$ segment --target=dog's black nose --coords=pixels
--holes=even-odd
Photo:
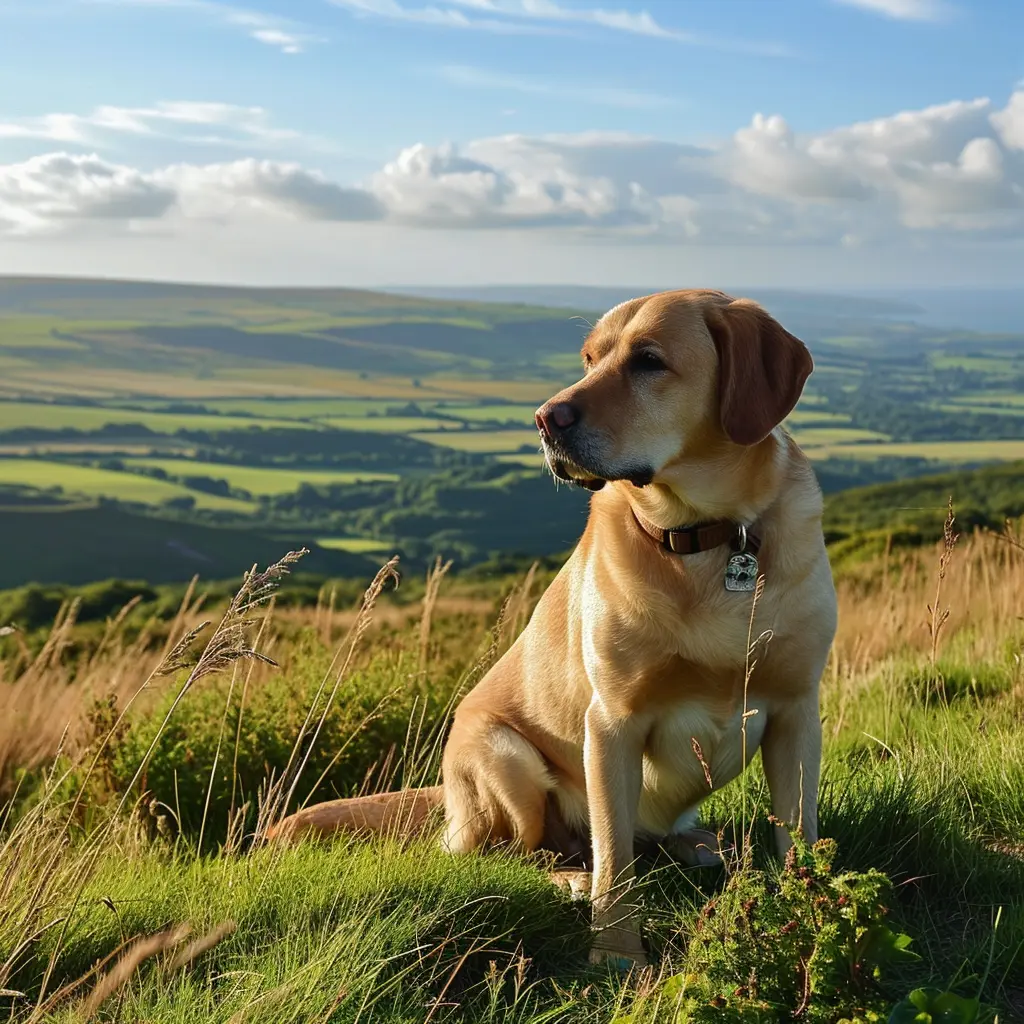
[[[566,430],[579,421],[579,411],[571,404],[567,402],[559,402],[552,404],[547,404],[538,409],[535,415],[535,420],[538,430],[546,436],[550,437]]]

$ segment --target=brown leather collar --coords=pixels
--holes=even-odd
[[[640,527],[667,550],[676,554],[685,555],[708,551],[729,543],[734,551],[748,551],[756,556],[760,546],[759,538],[742,525],[730,520],[717,520],[669,529],[663,529],[653,524],[634,509],[633,514]]]

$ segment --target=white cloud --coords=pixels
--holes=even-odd
[[[560,33],[572,26],[590,26],[612,31],[719,49],[773,56],[787,56],[789,49],[774,42],[751,41],[730,37],[714,37],[661,25],[649,12],[562,5],[551,0],[440,0],[413,4],[396,0],[329,0],[335,6],[346,9],[357,15],[382,18],[398,22],[497,33]]]
[[[999,133],[1004,144],[1007,148],[1017,150],[1024,150],[1024,82],[1012,96],[1006,108],[990,115],[991,121]]]
[[[696,146],[618,133],[531,136],[516,134],[480,139],[461,145],[411,145],[357,186],[339,184],[296,163],[250,159],[214,164],[183,163],[149,172],[108,163],[96,156],[74,157],[59,153],[0,168],[0,222],[15,232],[52,231],[73,221],[149,220],[238,222],[266,216],[310,222],[361,221],[437,230],[539,229],[608,240],[731,245],[896,243],[924,237],[1024,239],[1024,140],[1021,136],[1024,87],[999,110],[987,99],[954,102],[807,135],[795,132],[781,115],[755,115],[749,124],[715,145]],[[215,105],[167,105],[150,109],[104,108],[89,119],[132,132],[155,131],[172,119],[218,125],[230,115]],[[81,129],[66,117],[45,123],[55,139]]]
[[[612,227],[650,223],[657,219],[657,204],[637,182],[620,184],[605,176],[582,175],[557,161],[529,170],[476,159],[471,146],[465,155],[452,145],[434,147],[418,144],[408,148],[371,179],[370,186],[394,219],[407,223],[436,227],[557,226],[586,225]]]
[[[184,216],[206,219],[226,219],[250,211],[290,214],[299,218],[321,221],[371,221],[383,218],[384,210],[377,197],[363,189],[342,187],[317,172],[306,170],[297,164],[247,159],[223,164],[198,165],[180,164],[155,172],[152,180],[173,193]]]
[[[200,142],[224,144],[278,143],[293,142],[299,138],[298,132],[273,127],[267,112],[261,107],[244,107],[216,102],[164,101],[149,107],[98,106],[89,114],[52,113],[37,117],[0,121],[0,140],[24,138],[95,146],[111,135],[170,138],[180,142]]]
[[[108,163],[95,155],[87,156],[53,153],[29,159],[21,164],[0,166],[0,222],[11,233],[26,234],[53,230],[72,222],[87,220],[128,221],[138,218],[149,219],[162,217],[175,203],[175,193],[138,170]]]
[[[854,174],[848,173],[841,164],[817,158],[809,146],[800,143],[785,120],[780,115],[768,116],[756,113],[750,125],[735,134],[732,147],[723,163],[724,170],[734,182],[749,192],[795,199],[814,200],[865,199],[870,189]]]
[[[1024,160],[1001,141],[998,125],[1012,125],[1022,92],[1013,93],[1004,111],[993,112],[990,100],[959,101],[860,123],[798,141],[789,133],[783,159],[757,161],[739,143],[733,154],[732,167],[746,177],[749,188],[758,175],[775,186],[773,193],[795,201],[830,197],[860,199],[865,215],[883,218],[889,213],[910,229],[952,228],[957,230],[997,233],[1024,230]]]
[[[284,32],[278,29],[264,29],[255,29],[252,33],[252,37],[258,41],[268,45],[279,47],[285,54],[297,54],[303,51],[303,38],[295,34]]]
[[[950,6],[942,0],[837,0],[837,2],[866,9],[890,18],[900,20],[931,21],[940,20],[950,12]]]
[[[492,18],[469,17],[462,11],[453,7],[423,6],[412,7],[401,4],[394,0],[329,0],[333,5],[347,9],[358,15],[376,17],[394,21],[446,28],[489,32],[499,34],[547,34],[559,30],[528,23],[519,24],[514,21]]]
[[[255,212],[318,221],[370,221],[380,219],[384,212],[377,198],[364,190],[342,187],[320,175],[294,164],[249,159],[223,164],[197,165],[179,164],[149,173],[109,162],[96,155],[49,154],[0,167],[0,225],[9,233],[25,235],[47,233],[84,222],[107,221],[130,225],[134,222],[155,221],[174,213],[187,220],[225,221]]]
[[[303,52],[308,44],[323,41],[321,37],[303,31],[290,20],[268,15],[258,11],[210,0],[78,0],[82,3],[99,6],[152,8],[191,11],[220,23],[242,29],[252,39],[291,55]]]
[[[653,109],[677,105],[678,100],[664,95],[637,90],[611,86],[584,85],[515,75],[510,75],[462,65],[448,65],[440,69],[440,76],[450,83],[475,89],[490,89],[500,91],[510,91],[536,95],[547,95],[590,104],[628,109]]]

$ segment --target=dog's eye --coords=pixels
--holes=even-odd
[[[630,364],[631,369],[638,372],[654,372],[666,369],[665,363],[653,352],[648,350],[638,352],[631,357]]]

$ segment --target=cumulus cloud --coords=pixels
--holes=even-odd
[[[1000,136],[1004,145],[1010,150],[1024,150],[1024,82],[1019,89],[1014,93],[1005,109],[991,114],[990,119]]]
[[[108,163],[95,155],[87,156],[53,153],[29,159],[21,164],[0,166],[0,221],[13,233],[31,233],[50,230],[72,222],[90,220],[125,221],[138,218],[147,219],[162,217],[175,203],[175,192],[135,169]]]
[[[1024,229],[1024,160],[1006,143],[1007,127],[1012,140],[1023,92],[1017,91],[1003,111],[994,111],[988,99],[949,103],[856,124],[805,138],[797,138],[781,118],[756,116],[750,127],[739,131],[722,159],[734,181],[753,193],[759,191],[800,203],[817,200],[848,200],[862,205],[864,220],[891,218],[914,230],[947,227],[963,230],[1001,232]],[[849,212],[849,204],[833,203],[837,213]]]
[[[237,213],[252,210],[274,213],[281,212],[307,219],[325,221],[373,221],[384,217],[384,209],[377,197],[363,189],[342,187],[316,172],[305,170],[299,164],[247,159],[228,163],[205,165],[176,165],[157,172],[152,176],[154,181],[175,194],[179,207],[185,216],[209,219],[227,218]]]
[[[651,222],[656,218],[656,203],[636,181],[620,185],[607,176],[578,174],[557,160],[530,170],[476,159],[471,148],[464,154],[451,144],[434,147],[419,144],[406,149],[371,180],[370,187],[397,221],[426,226],[463,226],[468,227],[590,225],[610,227]]]
[[[96,156],[73,158],[62,152],[0,169],[0,219],[9,231],[51,230],[73,220],[231,219],[263,215],[319,221],[382,221],[428,229],[540,229],[589,232],[609,238],[725,244],[824,243],[843,244],[950,233],[963,237],[1024,237],[1024,87],[998,108],[988,99],[958,101],[811,134],[798,133],[778,114],[758,114],[730,137],[712,145],[696,146],[618,133],[537,136],[504,135],[458,145],[411,145],[358,185],[343,185],[297,163],[249,159],[213,164],[183,163],[151,171],[110,164]],[[200,104],[196,110],[163,109],[160,121],[118,108],[102,117],[147,131],[174,115],[196,120],[221,118],[215,107]],[[50,130],[68,132],[68,122],[52,123]]]
[[[222,220],[249,212],[287,215],[316,221],[373,221],[385,214],[377,197],[361,189],[345,188],[295,164],[249,159],[228,163],[204,165],[176,165],[148,173],[108,162],[97,155],[54,153],[0,167],[0,224],[13,234],[47,233],[72,224],[92,221],[139,222],[158,220],[175,211],[184,218]]]

